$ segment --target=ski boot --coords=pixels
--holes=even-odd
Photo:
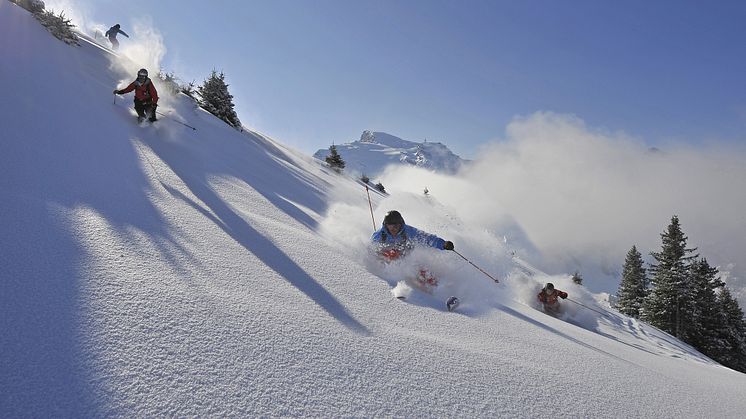
[[[458,298],[454,296],[450,296],[446,302],[446,305],[449,312],[453,311],[459,306],[460,302]]]

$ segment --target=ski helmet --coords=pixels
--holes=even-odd
[[[405,224],[403,218],[399,212],[395,210],[390,210],[386,215],[383,221],[383,224],[401,224],[401,225]]]
[[[143,68],[144,69],[140,69],[137,74],[138,78],[147,78],[148,76],[148,72],[147,70]]]
[[[553,292],[554,290],[554,285],[551,283],[547,283],[545,287],[545,290],[549,293]]]

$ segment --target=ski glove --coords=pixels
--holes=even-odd
[[[116,89],[112,92],[115,94],[121,94],[119,90]]]
[[[560,298],[565,299],[567,298],[567,295],[560,295]]]
[[[446,241],[444,244],[443,249],[446,250],[454,250],[454,246],[453,242],[449,241]]]

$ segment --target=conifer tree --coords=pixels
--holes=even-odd
[[[646,271],[643,264],[642,256],[634,244],[627,254],[623,269],[622,278],[618,292],[617,291],[618,301],[617,306],[620,312],[630,317],[639,318],[644,301],[647,294],[648,282]]]
[[[692,254],[695,249],[687,249],[686,244],[687,238],[682,231],[679,222],[678,217],[674,215],[666,231],[661,233],[662,243],[662,251],[650,253],[658,263],[650,265],[653,276],[651,280],[653,286],[652,290],[647,296],[643,305],[643,320],[683,340],[688,341],[694,308],[694,301],[690,282],[689,269],[690,261],[697,256]]]
[[[732,296],[728,288],[724,287],[718,298],[725,321],[726,336],[725,337],[727,350],[718,361],[724,365],[742,372],[746,372],[746,320],[744,320],[744,314],[737,301]]]
[[[330,153],[325,159],[326,163],[332,168],[336,171],[339,172],[344,168],[346,164],[342,158],[337,151],[336,147],[333,143],[329,149]]]
[[[174,95],[180,92],[181,88],[178,83],[178,79],[174,73],[172,72],[159,71],[157,76],[160,80],[162,85],[167,89]]]
[[[228,86],[225,82],[225,77],[222,72],[218,74],[214,69],[210,76],[198,90],[200,97],[201,95],[200,105],[206,110],[235,128],[240,128],[241,124],[234,109],[233,97],[228,91]]]
[[[79,39],[76,33],[73,29],[75,27],[68,18],[64,17],[64,12],[61,11],[59,15],[55,15],[53,11],[49,10],[45,10],[45,5],[43,1],[39,0],[16,1],[22,7],[30,11],[37,20],[53,35],[69,45],[75,45],[80,46]]]
[[[692,323],[692,333],[688,342],[701,352],[716,360],[722,357],[726,349],[725,339],[726,331],[723,325],[725,321],[723,312],[717,299],[716,290],[724,285],[718,275],[718,269],[710,266],[705,258],[693,262],[690,269],[693,294],[696,303]]]

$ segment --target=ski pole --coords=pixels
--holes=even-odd
[[[376,230],[376,226],[375,219],[373,213],[371,200],[369,192],[369,189],[367,185],[365,185],[366,192],[368,197],[369,206],[373,223],[374,229],[375,232]]]
[[[192,129],[196,131],[197,129],[194,127],[182,122],[177,120],[173,118],[170,118],[174,121]],[[157,114],[163,116],[163,117],[167,117],[169,116],[158,111],[156,111]]]
[[[607,314],[600,311],[594,309],[576,301],[569,298],[566,298],[567,300],[572,302],[587,309],[588,309],[608,318],[608,316]]]
[[[492,276],[476,265],[469,260],[458,252],[454,250],[451,250],[466,261],[491,279],[496,283],[500,283],[498,279]]]

